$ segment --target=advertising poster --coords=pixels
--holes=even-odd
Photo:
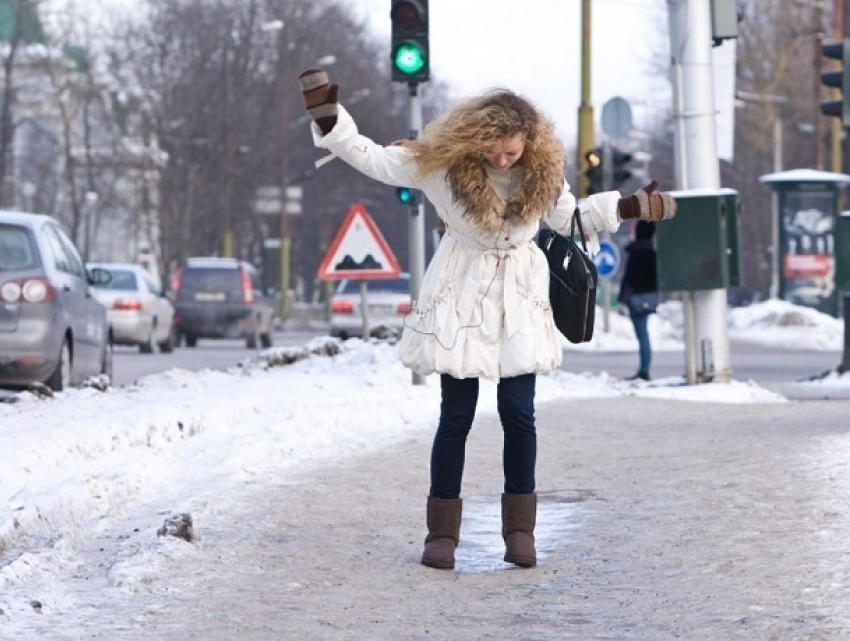
[[[825,313],[835,315],[834,281],[835,283],[834,193],[828,189],[786,193],[782,219],[783,243],[781,256],[782,262],[783,298],[792,303],[814,308]]]

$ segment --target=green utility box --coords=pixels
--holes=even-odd
[[[835,235],[835,252],[836,264],[835,287],[840,297],[842,293],[846,294],[850,294],[850,211],[844,211],[836,218]]]
[[[739,243],[739,207],[738,192],[731,189],[695,190],[671,192],[677,202],[677,214],[673,219],[660,222],[656,229],[659,290],[666,292],[719,289],[739,286],[741,274]]]

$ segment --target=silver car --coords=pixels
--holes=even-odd
[[[110,274],[108,282],[95,284],[92,294],[106,307],[114,344],[138,346],[141,353],[152,353],[157,345],[162,353],[172,353],[177,340],[176,329],[174,323],[174,307],[148,270],[138,264],[108,263],[88,263],[87,268],[91,271],[101,269]]]
[[[383,338],[399,336],[404,326],[404,320],[411,310],[411,299],[409,274],[403,273],[396,278],[363,281],[367,284],[367,316],[370,335]],[[330,317],[329,330],[331,335],[345,339],[353,336],[362,337],[364,333],[364,322],[360,281],[341,280],[330,302]]]
[[[0,211],[0,387],[23,388],[33,383],[43,383],[57,391],[83,382],[87,377],[101,373],[111,375],[112,353],[106,310],[92,295],[90,279],[108,279],[108,275],[96,270],[90,277],[75,246],[57,221],[45,215]]]

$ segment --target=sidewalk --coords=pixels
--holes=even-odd
[[[722,405],[629,398],[556,402],[538,406],[539,458],[538,568],[524,570],[503,564],[499,517],[501,430],[494,418],[478,419],[469,443],[464,492],[464,518],[455,571],[439,571],[420,566],[431,435],[419,435],[393,451],[346,460],[302,478],[280,478],[274,487],[247,487],[240,514],[216,511],[214,500],[194,513],[198,553],[176,558],[167,586],[154,576],[150,594],[105,597],[103,607],[91,615],[90,629],[55,638],[166,639],[356,639],[360,640],[591,639],[847,639],[850,635],[850,406],[845,400],[763,405]],[[132,598],[139,615],[131,622],[110,620],[108,598]]]

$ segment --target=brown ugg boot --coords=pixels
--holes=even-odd
[[[427,523],[428,531],[421,563],[429,567],[440,569],[453,569],[455,564],[454,553],[459,541],[459,532],[461,519],[462,505],[462,499],[444,499],[433,497],[428,497],[427,508]]]
[[[503,493],[502,498],[502,533],[506,546],[505,561],[526,568],[536,566],[536,558],[535,541],[533,532],[536,524],[536,515],[537,497],[536,493],[522,494]]]

